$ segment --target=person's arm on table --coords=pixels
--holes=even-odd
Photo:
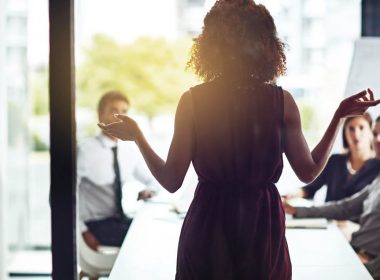
[[[327,219],[344,220],[348,219],[352,217],[357,217],[362,213],[364,200],[368,197],[368,186],[366,188],[352,196],[348,198],[339,201],[329,202],[324,205],[316,207],[295,207],[291,206],[285,201],[283,204],[285,212],[292,215],[297,218],[313,218],[322,217]]]

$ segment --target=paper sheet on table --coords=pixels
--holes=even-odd
[[[290,216],[287,216],[285,222],[286,228],[290,228],[311,229],[326,229],[328,225],[328,223],[327,219],[323,218],[294,218]]]

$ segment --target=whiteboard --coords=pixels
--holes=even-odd
[[[370,88],[374,91],[376,100],[380,98],[380,37],[364,37],[355,41],[354,51],[345,91],[345,97],[346,97],[365,89]],[[374,119],[380,115],[380,104],[374,108],[370,108],[369,111]]]

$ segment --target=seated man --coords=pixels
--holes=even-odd
[[[330,202],[322,206],[316,207],[294,207],[288,204],[286,200],[283,203],[285,212],[292,215],[297,218],[318,217],[323,217],[328,219],[343,220],[359,217],[359,223],[360,227],[358,231],[354,232],[350,243],[357,253],[359,257],[373,276],[380,275],[380,212],[380,165],[379,168],[379,174],[373,182],[367,186],[361,191],[348,198],[338,201]],[[376,153],[376,158],[380,160],[380,116],[376,121],[375,127],[373,132],[374,136],[373,142]]]
[[[79,227],[84,240],[90,248],[96,251],[99,245],[115,246],[120,247],[129,228],[132,219],[124,214],[122,204],[122,186],[130,175],[146,185],[154,186],[154,180],[149,171],[143,163],[141,158],[134,146],[128,145],[128,142],[122,142],[111,136],[100,133],[89,139],[80,145],[78,149],[77,164],[79,222]],[[104,93],[98,104],[98,112],[99,122],[105,123],[109,123],[117,121],[113,114],[126,114],[129,106],[129,101],[122,93],[115,91]],[[149,199],[154,193],[153,188],[147,188],[139,193],[137,199]]]

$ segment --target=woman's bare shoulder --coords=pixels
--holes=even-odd
[[[283,90],[284,98],[284,102],[289,102],[287,103],[291,102],[294,102],[294,99],[290,92],[284,89]]]
[[[284,100],[284,116],[285,122],[294,121],[294,120],[299,118],[299,111],[295,101],[293,97],[290,92],[284,89],[283,88]]]

